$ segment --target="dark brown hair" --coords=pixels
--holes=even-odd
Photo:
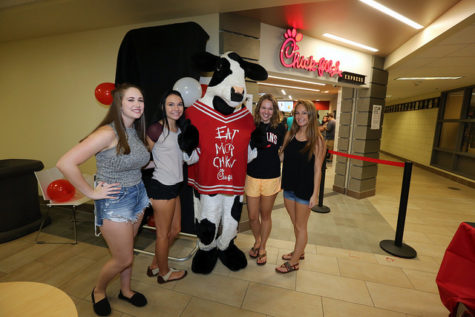
[[[143,91],[137,86],[132,84],[124,83],[119,85],[112,91],[113,101],[106,115],[99,125],[93,130],[95,131],[103,126],[113,123],[118,137],[118,143],[116,148],[117,154],[130,154],[130,148],[127,140],[126,129],[122,117],[122,101],[126,91],[131,88],[139,90],[143,97]],[[133,125],[139,138],[146,147],[147,145],[145,135],[145,114],[142,114],[142,116],[134,121]]]

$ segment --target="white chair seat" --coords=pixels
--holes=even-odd
[[[71,206],[72,210],[74,237],[75,242],[70,244],[77,244],[76,215],[76,207],[89,201],[91,199],[86,196],[76,189],[74,196],[70,200],[63,202],[56,202],[50,199],[47,193],[47,189],[49,184],[54,181],[60,179],[65,179],[64,175],[55,167],[37,172],[34,173],[39,183],[41,191],[43,197],[47,202],[47,207],[60,206]],[[38,238],[42,230],[44,223],[48,217],[46,215],[43,219],[36,237],[35,241],[40,244],[51,243],[63,243],[61,242],[52,242],[38,241]],[[83,176],[92,187],[94,184],[94,176],[87,174],[83,174]]]

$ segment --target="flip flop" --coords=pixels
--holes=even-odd
[[[294,252],[290,252],[292,253],[282,255],[282,260],[287,260],[285,261],[291,260],[291,256],[292,257]],[[299,259],[302,260],[306,259],[305,258],[305,254],[303,253],[300,257]]]
[[[263,254],[259,254],[257,258],[256,263],[258,265],[265,265],[267,262],[267,256],[266,252]],[[265,261],[261,262],[258,262],[263,258],[265,258]]]
[[[259,253],[259,251],[260,247],[254,248],[256,247],[252,247],[249,252],[249,256],[254,259],[258,257]]]
[[[168,282],[177,281],[182,279],[187,275],[187,271],[185,270],[182,271],[184,271],[184,275],[178,278],[172,279],[170,279],[172,273],[181,271],[181,270],[177,270],[173,268],[169,267],[169,272],[163,276],[159,275],[157,277],[157,281],[159,284],[163,284]]]
[[[280,266],[274,269],[279,273],[284,274],[299,270],[299,263],[297,263],[293,265],[291,265],[289,261],[286,261]],[[281,268],[285,269],[285,271],[282,271],[278,269]]]

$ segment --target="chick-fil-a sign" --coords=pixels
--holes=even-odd
[[[332,60],[328,60],[322,57],[317,61],[312,56],[308,57],[302,56],[298,53],[299,47],[296,42],[302,41],[303,35],[295,29],[288,29],[284,34],[285,41],[283,43],[280,50],[280,61],[284,67],[291,68],[302,69],[313,72],[317,71],[319,76],[321,76],[325,73],[329,74],[331,78],[337,74],[340,78],[343,72],[339,69],[340,61],[333,62]]]

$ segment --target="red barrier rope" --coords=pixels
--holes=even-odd
[[[389,165],[401,167],[402,167],[406,166],[404,162],[397,162],[393,161],[383,160],[372,158],[355,155],[340,152],[329,150],[328,152],[332,154],[341,156],[354,159],[376,163],[384,164]]]

